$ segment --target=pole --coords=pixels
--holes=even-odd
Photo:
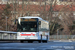
[[[57,38],[58,40],[59,29],[57,29]]]
[[[48,41],[48,35],[46,36],[47,38],[47,43]]]
[[[14,0],[12,0],[13,8],[12,15],[12,19],[13,21],[14,9]]]
[[[41,44],[42,42],[42,33],[41,35]]]
[[[6,32],[7,30],[7,15],[6,17]]]
[[[23,17],[23,0],[22,1],[22,16],[20,17]]]

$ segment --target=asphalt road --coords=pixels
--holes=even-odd
[[[7,49],[12,50],[10,49],[15,50],[17,49],[22,50],[75,50],[75,42],[67,41],[50,41],[47,43],[39,43],[36,41],[32,42],[34,43],[30,43],[24,42],[25,43],[15,42],[4,42],[0,41],[0,50],[5,49],[6,50]]]

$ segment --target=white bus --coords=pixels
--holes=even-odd
[[[25,41],[31,42],[35,41],[42,42],[40,41],[45,42],[47,42],[49,39],[49,22],[46,21],[39,17],[25,16],[27,17],[20,17],[18,18],[17,27],[17,40],[20,40],[21,44],[22,43]]]

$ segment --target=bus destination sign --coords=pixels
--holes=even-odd
[[[37,20],[33,18],[31,19],[27,19],[21,18],[21,21],[37,21]]]

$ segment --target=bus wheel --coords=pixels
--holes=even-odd
[[[41,43],[41,41],[37,41],[40,43]]]
[[[23,43],[22,39],[20,42]]]
[[[34,41],[28,41],[28,43],[32,43]]]
[[[46,40],[44,41],[43,42],[43,43],[47,43],[47,40]]]

